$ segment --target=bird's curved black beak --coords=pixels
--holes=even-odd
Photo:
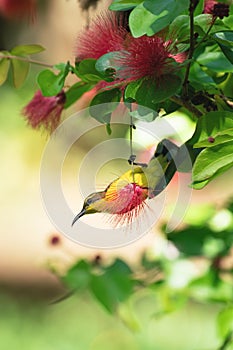
[[[73,226],[76,221],[81,217],[84,215],[85,215],[86,211],[86,210],[84,207],[79,214],[77,214],[72,222],[71,226]]]

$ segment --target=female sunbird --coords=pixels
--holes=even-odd
[[[164,138],[158,145],[153,156],[150,160],[148,164],[144,164],[136,163],[130,160],[128,162],[133,163],[133,167],[108,185],[104,191],[96,192],[91,194],[85,199],[83,207],[80,213],[76,215],[72,223],[72,226],[81,216],[98,212],[105,213],[122,215],[130,212],[134,209],[139,209],[146,199],[150,199],[154,197],[164,190],[176,172],[176,165],[174,160],[177,156],[180,148],[170,141]]]

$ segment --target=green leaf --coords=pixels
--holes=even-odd
[[[215,174],[210,178],[209,179],[195,182],[192,183],[192,188],[196,189],[197,190],[204,188],[207,184],[231,168],[232,168],[232,164],[230,163],[217,170]]]
[[[198,89],[203,89],[203,85],[206,89],[209,87],[215,87],[216,85],[216,84],[212,78],[207,74],[197,62],[194,62],[191,66],[189,78],[189,80],[194,87]]]
[[[92,117],[94,118],[101,123],[103,123],[110,124],[111,114],[115,109],[117,105],[116,103],[120,102],[121,96],[122,94],[120,89],[114,88],[116,89],[108,90],[104,91],[98,94],[92,99],[89,110]]]
[[[194,17],[199,15],[203,13],[204,7],[204,1],[206,0],[199,0],[199,1],[195,9],[194,13]]]
[[[119,259],[117,259],[113,264],[105,268],[104,274],[96,275],[92,276],[91,283],[90,287],[92,292],[102,305],[111,313],[115,311],[118,304],[124,301],[129,298],[133,291],[134,282],[131,276],[131,271],[126,263]]]
[[[169,38],[173,38],[175,37],[180,42],[187,40],[189,38],[190,34],[189,16],[185,15],[181,15],[177,17],[176,17],[173,21],[169,27],[168,40]]]
[[[108,134],[109,135],[113,134],[112,133],[111,125],[107,123],[106,126],[106,130]]]
[[[220,47],[223,53],[229,61],[233,64],[233,48],[231,47],[232,48],[219,44]]]
[[[144,1],[142,0],[114,0],[109,7],[110,10],[115,11],[124,11],[129,10],[135,7],[142,2]]]
[[[136,38],[146,34],[146,35],[151,36],[155,33],[153,31],[151,28],[152,23],[156,20],[156,16],[146,9],[143,5],[142,3],[135,8],[132,10],[129,16],[129,25],[132,35]]]
[[[149,108],[139,105],[138,105],[137,109],[129,113],[133,118],[143,121],[147,122],[151,122],[156,119],[156,118],[158,115],[158,113],[154,111]]]
[[[222,32],[218,32],[212,35],[212,36],[215,40],[216,41],[220,44],[224,45],[225,46],[233,47],[233,31],[224,31]]]
[[[45,50],[45,48],[40,45],[34,44],[30,44],[32,45],[20,45],[15,47],[11,50],[11,54],[14,55],[19,55],[19,56],[23,55],[27,55],[36,54],[41,52]]]
[[[172,74],[168,74],[161,76],[159,83],[153,80],[147,79],[143,79],[135,81],[127,85],[124,96],[125,100],[132,99],[137,102],[141,106],[150,108],[152,111],[156,111],[159,107],[158,103],[165,100],[176,93],[180,88],[182,84],[181,78],[176,75]],[[141,119],[138,113],[134,113],[136,118],[138,115],[138,119]],[[148,116],[148,122],[152,117],[152,115]],[[157,115],[154,115],[154,120]],[[141,114],[145,116],[145,113]]]
[[[1,60],[0,58],[0,85],[1,85],[5,82],[7,78],[10,65],[10,60],[6,58],[2,58]]]
[[[92,89],[94,85],[89,83],[78,82],[70,87],[66,92],[66,101],[64,107],[65,108],[67,108],[78,100],[83,94]]]
[[[90,283],[91,279],[91,267],[87,261],[81,260],[76,263],[75,265],[70,268],[66,274],[62,279],[67,286],[72,289],[75,289],[82,290],[88,287]]]
[[[92,82],[96,83],[100,81],[104,78],[102,74],[96,69],[96,60],[94,59],[85,59],[79,63],[76,70],[77,72],[78,77],[82,79],[82,81],[87,82]]]
[[[121,70],[121,66],[119,66],[118,60],[120,56],[121,52],[122,51],[114,51],[106,54],[100,57],[96,62],[95,67],[102,78],[102,80],[104,80],[108,82],[110,82],[114,81],[114,77],[117,71]],[[116,85],[120,85],[119,84],[116,80]]]
[[[202,151],[198,156],[194,164],[193,171],[193,185],[195,189],[195,183],[199,183],[205,181],[209,181],[213,179],[215,175],[218,175],[227,169],[229,169],[233,164],[233,141],[229,141],[231,142],[226,142],[213,147],[207,148]]]
[[[219,45],[223,53],[230,62],[233,63],[233,31],[221,31],[223,32],[218,32],[216,33],[212,36],[214,39]]]
[[[165,74],[160,77],[160,80],[158,84],[153,98],[153,102],[157,103],[158,102],[163,101],[170,97],[176,93],[178,92],[181,87],[182,83],[182,78],[174,74]]]
[[[146,0],[144,3],[144,7],[149,11],[156,16],[154,21],[151,26],[152,29],[154,34],[158,32],[164,28],[172,22],[175,18],[181,14],[185,14],[188,10],[189,5],[189,1],[187,0],[156,0],[158,1],[150,0]]]
[[[201,65],[202,65],[215,72],[233,72],[233,66],[225,56],[222,52],[215,51],[211,52],[206,52],[205,50],[205,52],[198,57],[197,57],[196,61]]]
[[[233,331],[233,306],[231,305],[230,305],[219,313],[217,320],[218,332],[221,338],[223,338],[223,339],[227,337],[229,333]]]
[[[196,129],[196,135],[193,136],[196,137],[196,142],[193,147],[212,147],[225,142],[232,140],[233,136],[233,113],[225,111],[217,111],[215,112],[210,112],[199,118]],[[212,139],[208,139],[211,137]]]
[[[29,70],[30,66],[30,63],[28,62],[21,61],[16,59],[12,59],[11,62],[12,62],[13,78],[13,82],[15,87],[18,88],[24,83],[28,75]]]
[[[232,31],[233,27],[233,17],[232,12],[228,17],[224,17],[222,21],[223,21],[224,24],[227,29],[231,29]],[[231,8],[233,9],[233,7],[231,4]]]
[[[58,94],[62,89],[64,85],[65,78],[63,72],[62,72],[57,75],[56,75],[50,70],[47,69],[40,72],[37,78],[37,82],[44,96],[54,96]]]
[[[205,35],[205,34],[209,29],[210,24],[212,20],[212,15],[210,14],[201,14],[199,15],[194,17],[194,19],[195,31],[198,26],[201,30],[202,31],[198,34],[202,35],[200,36]],[[210,33],[213,33],[226,30],[226,26],[222,20],[218,19],[217,19],[211,29]]]
[[[168,234],[168,238],[176,247],[180,252],[188,256],[201,256],[203,253],[203,249],[204,243],[206,239],[211,233],[210,229],[205,228],[205,230],[200,230],[199,227],[193,227],[191,226],[186,229],[176,232],[174,231]]]

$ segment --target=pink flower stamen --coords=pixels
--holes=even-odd
[[[98,16],[93,21],[88,29],[84,31],[78,36],[77,43],[75,51],[75,56],[77,61],[89,58],[98,59],[103,55],[113,51],[118,51],[123,49],[123,43],[126,36],[128,32],[123,26],[120,19],[118,19],[115,13],[109,11]]]
[[[31,127],[35,129],[42,127],[51,132],[56,129],[60,122],[61,116],[64,106],[66,97],[64,91],[61,91],[58,95],[54,96],[48,97],[43,96],[40,90],[35,93],[35,94],[32,100],[24,108],[22,112]]]

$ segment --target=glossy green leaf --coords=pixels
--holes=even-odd
[[[20,45],[15,47],[11,50],[11,54],[14,55],[27,55],[36,54],[41,52],[45,50],[45,48],[40,45],[34,44],[30,44],[32,45]]]
[[[125,100],[130,99],[128,98],[135,100],[139,105],[150,108],[154,111],[156,111],[158,107],[158,103],[165,100],[171,96],[178,92],[182,84],[181,78],[173,74],[161,76],[159,83],[153,80],[145,79],[139,80],[131,83],[126,87],[124,96]]]
[[[163,101],[170,97],[178,92],[181,87],[182,83],[182,80],[180,76],[173,74],[165,74],[160,77],[160,80],[158,84],[153,98],[153,102],[157,103],[158,102]]]
[[[136,101],[140,104],[145,106],[150,107],[150,105],[149,100],[150,100],[155,104],[157,103],[165,100],[176,93],[177,93],[180,88],[182,84],[182,82],[181,78],[176,75],[172,74],[167,74],[162,76],[161,75],[159,82],[152,81],[148,80],[144,80],[140,86],[139,87],[136,93]]]
[[[218,32],[214,34],[213,35],[214,40],[218,43],[223,53],[230,62],[233,63],[233,31],[225,31],[221,32]]]
[[[151,121],[155,120],[158,115],[158,113],[157,112],[152,110],[149,108],[139,105],[138,105],[137,109],[129,113],[133,118],[143,121],[148,122],[153,122]]]
[[[233,49],[232,47],[228,47],[220,44],[221,45],[219,45],[223,53],[229,61],[233,64]]]
[[[125,101],[130,100],[131,102],[136,101],[136,95],[137,91],[142,83],[144,81],[142,80],[136,80],[138,81],[134,81],[130,83],[129,83],[125,89],[124,94],[124,99]]]
[[[192,184],[192,188],[196,189],[197,190],[204,188],[206,186],[212,181],[219,176],[223,174],[228,170],[232,168],[232,163],[230,163],[225,166],[224,166],[217,170],[213,176],[206,180],[194,182]]]
[[[68,108],[69,107],[79,99],[83,94],[92,89],[94,85],[89,83],[78,82],[70,87],[66,92],[66,101],[64,107],[64,108]]]
[[[62,72],[57,75],[56,75],[50,70],[46,69],[46,70],[41,71],[38,76],[37,79],[38,84],[44,96],[54,96],[58,94],[62,89],[64,85],[65,78],[63,73]]]
[[[116,89],[108,90],[104,91],[98,94],[92,99],[89,110],[92,117],[94,118],[101,123],[103,123],[110,124],[111,114],[115,109],[117,105],[116,103],[120,102],[121,97],[122,93],[119,89],[115,88]]]
[[[226,142],[215,146],[204,149],[199,155],[196,160],[194,164],[193,171],[193,187],[196,188],[196,184],[200,186],[200,183],[208,181],[212,180],[215,176],[230,168],[233,164],[233,141],[229,141],[231,142]]]
[[[25,81],[28,75],[29,70],[30,66],[30,63],[14,59],[11,60],[12,65],[13,75],[13,82],[15,87],[18,88],[22,86],[22,85]]]
[[[212,15],[210,14],[201,14],[199,15],[194,17],[194,22],[195,28],[198,27],[202,29],[203,36],[209,29],[209,27],[212,20]],[[226,30],[226,26],[225,26],[223,21],[217,18],[214,23],[214,24],[211,29],[210,34],[213,33],[222,31]]]
[[[100,57],[96,62],[95,67],[98,72],[103,76],[105,80],[110,81],[114,80],[113,79],[113,75],[116,71],[120,69],[119,65],[117,62],[117,57],[119,57],[120,53],[120,51],[112,51],[114,52],[110,52]]]
[[[233,66],[225,56],[222,52],[214,51],[212,52],[205,52],[198,57],[197,60],[198,63],[215,72],[233,72]]]
[[[228,17],[224,17],[223,20],[222,20],[226,28],[229,29],[233,30],[233,15],[231,12],[230,15]],[[231,4],[230,8],[233,9],[233,7]]]
[[[124,11],[129,10],[135,7],[144,1],[142,0],[114,0],[109,7],[110,10],[115,11]]]
[[[5,82],[7,78],[10,65],[10,60],[6,58],[2,58],[1,60],[0,58],[0,85],[1,85]]]
[[[203,13],[204,8],[204,4],[205,0],[199,0],[194,12],[194,16],[197,16]]]
[[[214,34],[213,33],[213,38],[220,44],[224,45],[225,46],[233,47],[233,31],[224,31],[222,32],[218,32]]]
[[[175,18],[181,14],[185,14],[188,10],[189,4],[189,0],[159,0],[155,1],[151,0],[146,0],[144,3],[144,7],[149,11],[156,16],[155,20],[152,24],[151,27],[153,31],[154,34],[161,30],[171,23]]]
[[[133,291],[134,282],[131,278],[131,271],[126,263],[119,259],[117,259],[113,264],[105,268],[105,270],[103,274],[93,276],[91,280],[91,291],[99,301],[109,312],[113,313],[116,309],[119,302],[122,302],[129,298]]]
[[[103,79],[103,77],[100,73],[96,68],[96,60],[94,59],[85,59],[78,64],[77,69],[77,75],[85,82],[91,82],[96,83]]]
[[[197,62],[194,62],[191,66],[189,78],[189,80],[193,87],[194,87],[197,89],[202,89],[203,87],[204,86],[209,92],[209,87],[215,87],[216,85],[216,84],[213,79],[213,78],[208,75]]]
[[[193,136],[196,138],[196,142],[193,147],[212,147],[225,142],[232,140],[233,136],[233,113],[225,111],[217,111],[215,112],[210,112],[206,114],[199,119],[197,124],[196,135]]]
[[[155,33],[154,32],[151,28],[152,23],[156,20],[156,16],[146,9],[143,5],[142,3],[135,8],[132,10],[129,16],[129,25],[132,35],[136,38],[146,34],[146,35],[151,36]]]
[[[63,278],[63,282],[70,288],[73,289],[82,290],[88,287],[91,280],[91,268],[88,262],[84,260],[80,260],[75,265],[71,267]]]
[[[229,333],[233,332],[233,306],[231,305],[229,305],[229,306],[220,312],[217,319],[218,332],[221,338],[226,338],[229,334]]]
[[[168,39],[171,38],[178,38],[176,39],[180,42],[188,39],[190,35],[190,31],[189,26],[190,28],[189,21],[189,16],[185,15],[181,15],[177,17],[173,20],[173,21],[169,27]]]

